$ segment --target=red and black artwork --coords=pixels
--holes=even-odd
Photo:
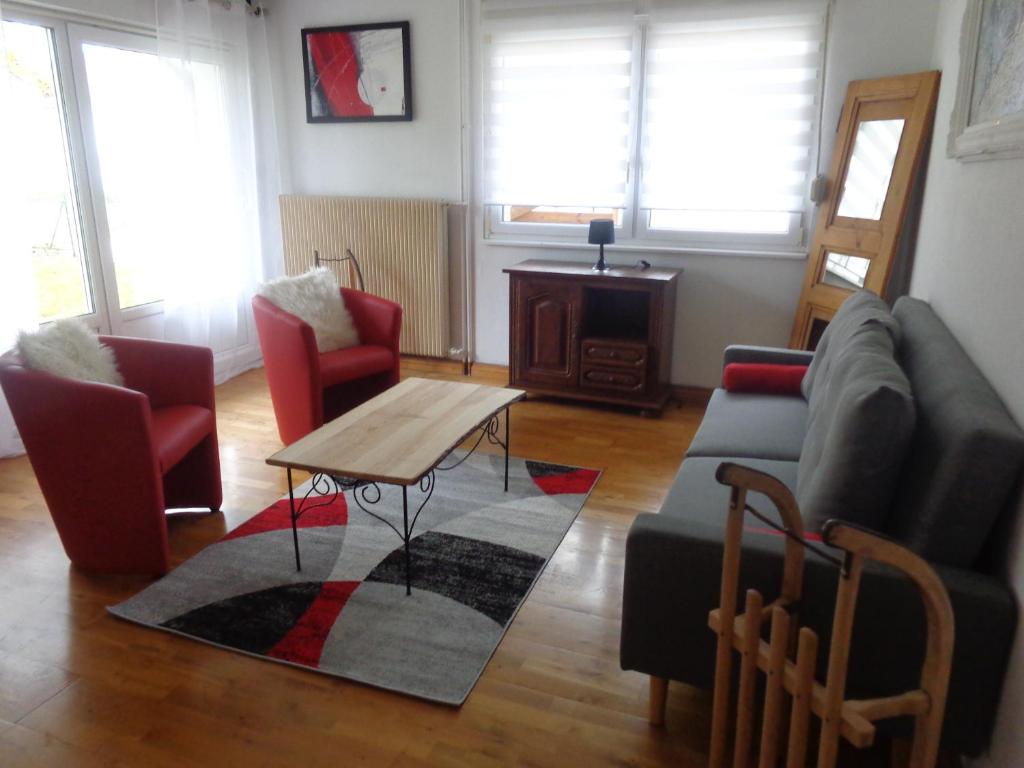
[[[379,23],[303,29],[302,34],[306,94],[307,122],[400,121],[412,119],[410,36],[410,22]]]

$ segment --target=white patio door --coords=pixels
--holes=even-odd
[[[95,218],[87,185],[82,182],[88,177],[81,126],[74,93],[66,28],[34,18],[2,21],[8,56],[0,65],[7,69],[11,113],[17,117],[8,123],[4,160],[4,182],[13,192],[7,196],[10,211],[1,238],[4,278],[25,287],[18,294],[25,307],[23,313],[41,323],[67,317],[80,317],[97,330],[110,331],[104,276],[96,239]]]
[[[32,286],[25,299],[33,304],[39,324],[65,317],[79,317],[100,332],[157,338],[163,336],[162,276],[169,267],[160,234],[166,224],[154,154],[173,133],[174,125],[153,128],[163,69],[158,64],[154,37],[66,23],[56,18],[28,16],[3,21],[16,109],[13,144],[6,173],[20,191],[14,196],[13,229],[6,234],[3,243],[10,276]]]

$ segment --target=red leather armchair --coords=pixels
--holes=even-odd
[[[341,295],[359,333],[361,345],[320,354],[312,327],[296,316],[281,309],[264,297],[257,296],[251,301],[280,438],[286,444],[290,444],[377,394],[398,383],[400,367],[399,350],[402,310],[398,304],[358,290],[341,288]]]
[[[68,558],[78,567],[94,572],[163,574],[170,568],[165,509],[183,507],[221,508],[222,492],[214,404],[212,351],[206,348],[131,338],[101,337],[102,342],[114,350],[126,387],[74,380],[24,367],[13,353],[0,358],[0,382]]]

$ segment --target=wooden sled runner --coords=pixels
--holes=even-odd
[[[724,551],[720,606],[709,613],[709,625],[718,637],[709,765],[713,768],[724,767],[727,749],[733,651],[741,655],[733,756],[734,768],[747,768],[752,762],[755,701],[758,671],[766,676],[762,724],[756,764],[761,768],[775,768],[784,755],[787,768],[805,768],[807,758],[811,715],[821,720],[817,768],[834,768],[841,738],[860,749],[874,744],[876,721],[899,716],[913,716],[914,729],[909,758],[910,768],[932,768],[937,759],[954,643],[953,614],[947,591],[930,565],[901,545],[847,523],[829,520],[822,533],[824,543],[842,550],[841,561],[805,540],[802,520],[794,496],[782,483],[769,475],[731,463],[723,463],[715,474],[719,482],[731,488]],[[845,699],[847,670],[854,615],[864,563],[872,559],[900,570],[917,585],[925,610],[928,638],[918,688],[895,695],[863,700]],[[786,550],[779,596],[768,604],[757,590],[747,590],[742,614],[736,612],[744,516],[749,513],[784,534]],[[801,596],[805,554],[835,560],[841,567],[825,684],[814,679],[819,639],[809,627],[800,627],[797,612]],[[747,504],[748,492],[758,492],[768,497],[777,509],[781,524]],[[762,638],[762,626],[768,622],[768,641]]]

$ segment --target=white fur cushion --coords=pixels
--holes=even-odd
[[[101,343],[95,333],[77,319],[57,320],[37,332],[19,334],[17,342],[18,352],[27,367],[41,370],[67,378],[124,386],[124,380],[117,367],[113,350]]]
[[[281,309],[295,315],[313,327],[319,353],[358,345],[360,341],[355,325],[341,297],[337,280],[333,273],[322,267],[294,277],[282,277],[261,285],[258,292]]]

